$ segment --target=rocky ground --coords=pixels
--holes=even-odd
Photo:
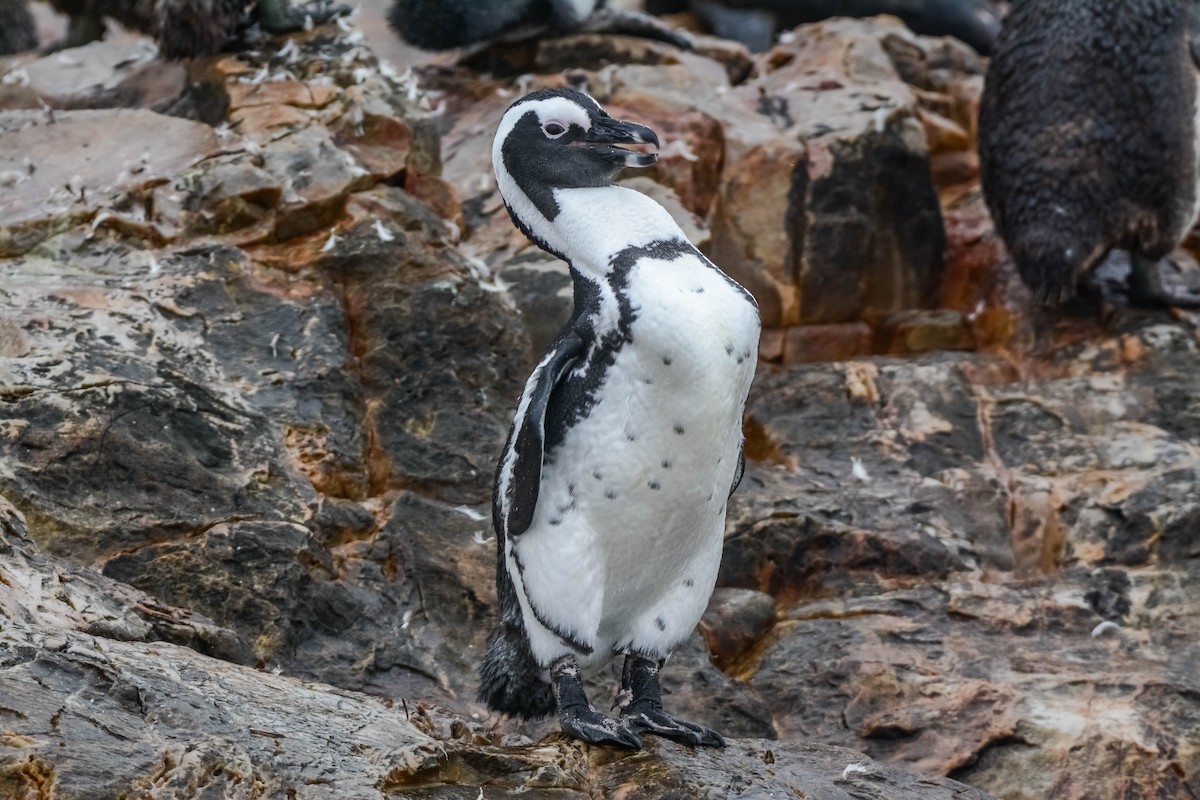
[[[329,27],[200,63],[168,66],[128,40],[0,62],[0,404],[0,796],[20,797],[494,797],[524,790],[536,797],[1174,798],[1200,796],[1200,402],[1197,319],[1174,311],[1036,310],[995,240],[978,189],[973,123],[984,64],[966,48],[877,20],[808,26],[760,57],[709,38],[693,54],[628,39],[575,37],[411,64],[382,65],[353,26]],[[522,90],[579,81],[616,114],[653,125],[665,142],[659,168],[630,182],[670,206],[707,253],[757,294],[767,326],[746,421],[749,469],[731,507],[720,587],[699,631],[665,671],[670,707],[731,737],[730,749],[705,753],[655,741],[642,755],[579,746],[490,716],[473,701],[474,670],[493,616],[490,478],[524,376],[569,309],[566,272],[512,229],[486,164],[495,120]]]

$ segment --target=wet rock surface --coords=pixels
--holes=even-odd
[[[997,242],[979,197],[973,123],[983,62],[959,44],[916,37],[887,19],[809,25],[765,55],[707,41],[693,53],[618,37],[574,36],[443,60],[415,72],[381,65],[354,32],[330,27],[193,65],[190,82],[110,92],[160,62],[90,54],[4,62],[0,123],[0,515],[0,795],[60,797],[479,797],[521,792],[537,797],[1178,798],[1200,793],[1200,581],[1200,413],[1198,319],[1185,313],[1033,308]],[[541,738],[555,725],[497,720],[474,702],[474,670],[496,611],[489,507],[492,473],[523,379],[570,309],[569,276],[511,226],[489,170],[494,121],[521,91],[570,79],[584,83],[615,114],[651,124],[664,138],[661,164],[635,185],[666,203],[707,253],[756,292],[768,323],[746,421],[748,472],[731,504],[719,588],[699,629],[662,672],[668,708],[733,739],[726,751],[692,751],[656,739],[639,755]],[[589,687],[597,708],[615,694],[616,674],[606,670]]]

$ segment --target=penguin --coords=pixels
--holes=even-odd
[[[727,500],[744,472],[741,421],[757,358],[760,318],[755,299],[692,246],[667,210],[645,195],[612,182],[623,167],[650,167],[658,156],[621,145],[659,145],[653,130],[613,118],[589,95],[570,89],[541,89],[509,106],[495,136],[492,158],[500,193],[514,223],[533,243],[568,263],[574,286],[574,314],[532,372],[524,388],[496,474],[493,513],[498,545],[496,578],[500,617],[482,664],[479,698],[493,711],[530,719],[557,713],[562,732],[584,741],[640,748],[644,732],[695,745],[725,746],[721,734],[664,712],[658,673],[670,653],[692,633],[714,588],[721,556]],[[580,680],[618,655],[625,655],[616,719],[591,708]]]
[[[955,37],[983,55],[990,53],[1001,26],[998,8],[992,0],[689,0],[691,9],[716,35],[740,41],[753,51],[764,51],[772,45],[777,31],[837,16],[860,17],[888,14],[898,17],[913,31],[922,35]],[[678,0],[656,0],[646,5],[654,13],[677,9]]]
[[[0,56],[23,52],[37,47],[38,42],[35,22],[25,0],[0,0]]]
[[[1043,304],[1069,301],[1081,287],[1108,295],[1093,273],[1116,250],[1128,253],[1130,264],[1127,297],[1128,301],[1197,307],[1200,295],[1163,288],[1158,273],[1159,263],[1181,242],[1196,221],[1198,208],[1196,26],[1198,4],[1193,0],[1018,0],[1011,5],[985,78],[979,117],[979,151],[983,192],[998,232],[1026,284]]]
[[[48,0],[55,9],[69,18],[67,34],[56,48],[80,46],[102,38],[105,30],[105,18],[111,18],[126,27],[154,38],[163,57],[170,59],[182,59],[216,54],[249,21],[246,0]],[[266,32],[277,34],[299,31],[307,25],[306,17],[318,25],[350,11],[348,6],[334,5],[324,0],[302,7],[294,7],[286,0],[257,0],[250,15]]]
[[[496,40],[518,40],[546,33],[557,35],[578,31],[627,34],[663,41],[684,49],[691,49],[691,42],[686,36],[672,30],[648,15],[633,11],[607,8],[604,0],[476,0],[395,0],[388,12],[389,25],[400,38],[419,48],[429,50],[446,50]]]

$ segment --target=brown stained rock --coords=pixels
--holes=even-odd
[[[976,344],[968,323],[959,312],[948,310],[901,311],[888,316],[881,324],[882,332],[887,342],[884,351],[889,354],[915,354],[938,351],[973,350]]]
[[[4,175],[5,189],[0,196],[0,257],[23,255],[54,232],[113,210],[131,208],[146,218],[145,196],[150,188],[173,179],[216,151],[217,138],[209,126],[144,110],[108,109],[90,111],[0,112],[0,175]]]
[[[701,219],[706,219],[712,207],[719,186],[724,165],[724,142],[723,127],[715,118],[700,110],[689,111],[679,115],[656,113],[648,108],[630,108],[628,114],[622,109],[609,110],[611,114],[638,119],[653,128],[660,138],[659,160],[652,173],[654,179],[673,189],[686,210]]]
[[[413,143],[413,134],[409,124],[378,98],[374,96],[365,97],[354,87],[346,93],[350,96],[350,102],[357,108],[356,112],[344,114],[335,126],[337,145],[350,152],[377,181],[389,180],[398,175],[406,169]]]
[[[347,153],[337,148],[331,135],[325,129],[306,127],[270,142],[262,148],[263,168],[283,186],[282,202],[277,210],[275,235],[281,241],[331,226],[342,214],[350,193],[370,187],[372,182],[369,174]]]
[[[322,258],[320,268],[343,284],[359,378],[365,390],[365,420],[372,493],[391,488],[419,489],[447,502],[479,503],[488,499],[495,464],[511,421],[511,404],[519,395],[532,359],[524,333],[515,326],[515,312],[498,293],[481,284],[474,267],[448,245],[446,224],[428,208],[399,189],[382,187],[366,195],[381,209],[391,209],[395,222],[380,220],[391,240],[381,237],[375,223],[366,218],[341,234],[345,240]]]
[[[849,360],[870,354],[874,346],[874,334],[870,326],[863,322],[803,325],[788,327],[781,332],[783,336],[781,362],[786,366],[808,363]]]
[[[1112,332],[1056,349],[1052,373],[1023,380],[1001,363],[966,355],[793,368],[759,378],[748,411],[790,467],[754,465],[731,503],[731,525],[719,583],[770,592],[779,604],[781,621],[736,666],[769,709],[781,738],[802,736],[860,748],[890,763],[957,777],[1005,797],[1184,797],[1200,771],[1200,751],[1184,742],[1195,731],[1195,680],[1182,672],[1200,653],[1195,625],[1194,558],[1199,517],[1195,397],[1182,388],[1200,353],[1192,328],[1147,314]]]
[[[278,179],[256,165],[256,158],[246,153],[207,160],[170,186],[157,193],[157,197],[168,198],[172,193],[180,198],[180,214],[176,221],[192,235],[221,237],[251,229],[250,237],[257,237],[263,226],[273,224],[273,211],[280,203],[284,189]],[[160,210],[162,216],[170,215]]]
[[[462,205],[453,186],[442,178],[436,175],[410,170],[405,175],[404,188],[409,194],[428,205],[436,214],[451,224],[456,232],[462,231],[466,226]]]
[[[890,22],[838,20],[802,28],[791,44],[782,44],[763,56],[761,75],[730,93],[744,115],[755,114],[775,125],[779,142],[803,143],[807,157],[765,161],[758,170],[739,170],[738,180],[753,184],[752,176],[777,182],[779,174],[790,175],[790,184],[781,204],[766,197],[753,205],[729,203],[718,212],[734,218],[762,217],[756,226],[741,220],[724,231],[759,227],[786,231],[787,249],[764,260],[761,267],[795,296],[777,322],[766,318],[768,324],[848,322],[873,314],[933,305],[941,273],[943,232],[937,200],[929,174],[927,147],[914,92],[898,75],[878,38]],[[747,249],[749,241],[735,238],[723,246],[731,254]],[[725,131],[730,140],[745,136],[734,126]],[[751,267],[729,266],[739,276]]]
[[[249,82],[231,82],[227,84],[231,112],[257,106],[290,106],[303,109],[322,109],[338,98],[339,91],[336,87],[320,84],[303,82],[296,80],[268,80],[259,83]]]
[[[307,110],[284,104],[256,105],[229,111],[229,122],[239,131],[260,145],[264,145],[291,131],[305,128],[313,123],[312,117]]]
[[[715,591],[700,623],[700,628],[715,664],[729,672],[738,659],[747,652],[754,643],[774,625],[776,614],[775,600],[768,594],[752,590],[731,588],[720,588]]]
[[[87,560],[238,517],[303,518],[314,489],[289,465],[281,437],[266,421],[325,429],[326,447],[347,472],[362,468],[361,390],[342,371],[349,355],[342,305],[328,286],[294,300],[248,283],[242,255],[233,250],[214,250],[188,256],[161,256],[156,271],[145,255],[109,241],[74,250],[70,268],[34,258],[6,263],[1,317],[22,332],[23,351],[0,360],[8,423],[0,447],[7,470],[0,474],[0,485],[34,521],[43,546]],[[62,323],[48,325],[56,310],[69,309]],[[294,392],[305,386],[303,401]]]
[[[793,195],[796,171],[803,171],[807,162],[807,151],[802,143],[794,141],[772,141],[745,148],[735,162],[732,158],[727,175],[714,204],[712,223],[712,241],[709,251],[710,258],[752,293],[758,301],[764,327],[777,327],[799,320],[800,312],[794,282],[782,269],[793,247],[784,219]],[[736,135],[734,131],[727,131],[728,136]]]

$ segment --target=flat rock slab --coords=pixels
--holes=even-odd
[[[141,109],[92,110],[0,113],[0,253],[0,257],[22,255],[46,237],[52,228],[61,228],[93,217],[122,195],[132,195],[171,179],[217,151],[218,137],[210,126]]]
[[[695,749],[651,739],[641,752],[587,746],[561,740],[516,748],[439,741],[424,734],[413,721],[428,721],[426,714],[346,691],[228,664],[174,645],[106,640],[58,629],[8,623],[0,632],[0,665],[6,690],[0,698],[0,795],[100,799],[123,797],[176,798],[482,798],[519,794],[528,798],[725,798],[801,797],[816,800],[987,800],[988,795],[948,779],[919,777],[839,747],[760,740],[733,740],[727,749]]]
[[[188,83],[186,66],[180,62],[166,62],[158,58],[157,48],[148,40],[116,35],[82,46],[64,50],[33,60],[12,63],[0,84],[0,108],[39,108],[42,102],[54,108],[97,108],[110,107],[160,109],[180,97]]]

